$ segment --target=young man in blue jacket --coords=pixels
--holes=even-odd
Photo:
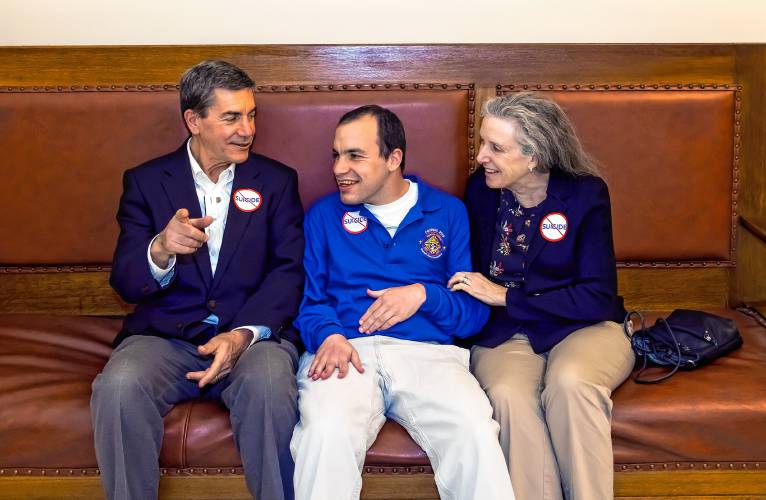
[[[403,126],[394,112],[372,105],[355,109],[342,117],[336,129],[333,147],[335,160],[333,170],[339,191],[320,200],[311,208],[305,220],[306,251],[304,257],[306,276],[305,294],[296,323],[308,351],[301,359],[298,374],[300,420],[290,443],[296,465],[295,477],[296,499],[358,499],[362,487],[361,474],[366,450],[372,445],[387,416],[401,424],[426,452],[434,468],[437,487],[442,499],[513,499],[510,480],[498,441],[498,427],[486,396],[468,369],[469,352],[452,344],[455,338],[472,335],[484,325],[488,314],[486,306],[466,294],[447,290],[446,283],[455,271],[470,269],[469,232],[466,211],[460,200],[432,188],[417,179],[403,176],[406,146]]]

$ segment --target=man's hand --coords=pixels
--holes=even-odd
[[[376,299],[360,319],[359,333],[370,334],[380,330],[385,330],[411,317],[426,300],[426,293],[425,288],[421,283],[411,285],[388,288],[380,290],[367,290],[368,295]]]
[[[494,283],[480,273],[472,272],[456,272],[449,280],[447,286],[452,292],[463,291],[490,306],[506,306],[506,299],[507,289],[500,285]]]
[[[339,371],[338,378],[344,378],[349,370],[348,366],[349,362],[354,366],[359,373],[364,373],[364,369],[359,356],[356,350],[344,336],[340,334],[333,334],[326,338],[317,351],[306,375],[314,380],[322,379],[324,380],[329,378],[337,367]]]
[[[175,254],[191,254],[201,247],[207,239],[204,229],[213,223],[213,218],[209,216],[190,220],[188,210],[182,207],[174,215],[163,230],[153,242],[150,251],[153,262],[162,269],[167,268],[171,256]]]
[[[253,336],[252,332],[246,329],[240,329],[219,334],[214,337],[207,343],[198,347],[198,351],[201,355],[210,356],[214,356],[212,364],[205,371],[188,372],[185,377],[189,380],[197,380],[200,388],[210,383],[216,383],[231,371],[240,356],[249,346]]]

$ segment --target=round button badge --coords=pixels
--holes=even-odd
[[[353,212],[346,212],[343,214],[342,221],[343,226],[346,231],[351,234],[359,234],[365,231],[368,225],[368,221],[366,217],[360,215],[358,211]]]
[[[553,242],[561,241],[566,235],[568,228],[568,220],[563,214],[556,212],[547,214],[543,217],[540,226],[540,234],[546,241]]]
[[[261,205],[263,200],[260,193],[252,189],[242,188],[244,189],[238,189],[233,195],[233,201],[238,209],[244,212],[252,212],[258,209]]]

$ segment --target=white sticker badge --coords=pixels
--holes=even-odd
[[[260,193],[251,189],[237,189],[233,195],[233,200],[236,206],[240,211],[247,212],[252,212],[260,208],[263,200]]]
[[[360,215],[358,211],[353,212],[346,212],[343,214],[342,221],[343,226],[346,231],[351,234],[359,234],[365,231],[368,225],[368,221],[366,217]]]
[[[568,220],[563,214],[556,212],[547,214],[543,217],[540,226],[540,233],[544,239],[550,242],[557,242],[562,240],[566,235],[568,228]]]

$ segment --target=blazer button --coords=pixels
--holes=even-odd
[[[147,294],[149,293],[150,289],[148,285],[144,285],[141,290],[142,290],[142,293]]]
[[[182,330],[184,325],[183,324],[182,322],[178,322],[176,325],[176,326],[178,330]]]
[[[216,301],[215,299],[211,299],[207,301],[208,308],[212,310],[216,308]]]

